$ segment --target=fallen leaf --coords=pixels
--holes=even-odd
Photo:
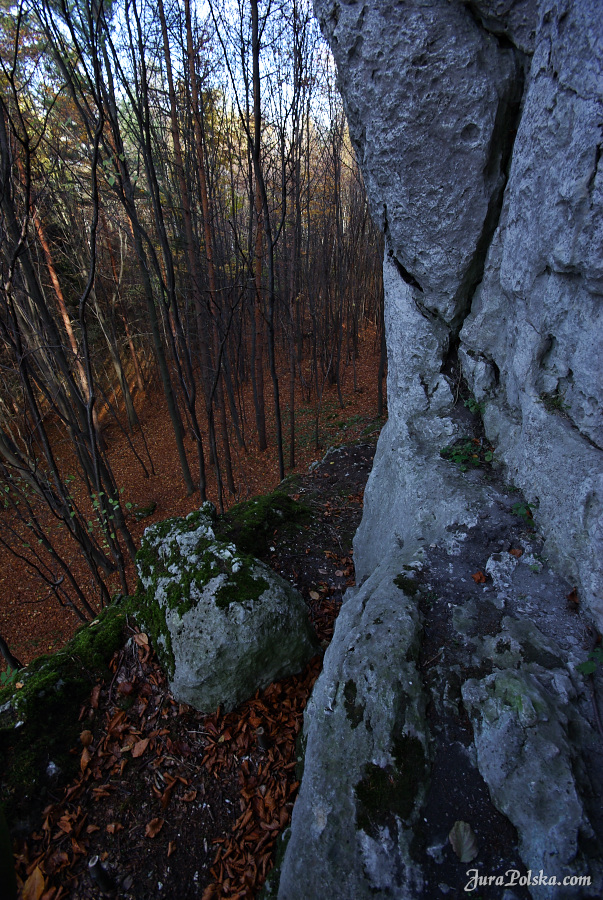
[[[470,825],[463,821],[458,820],[454,824],[449,834],[449,840],[453,850],[462,863],[467,863],[472,861],[478,854],[478,850],[476,837]]]
[[[82,772],[84,772],[88,766],[92,757],[92,756],[87,746],[85,746],[82,752],[80,760],[80,767]]]
[[[508,552],[512,555],[517,558],[520,558],[523,554],[523,549],[519,548],[513,548]]]
[[[39,867],[36,866],[24,884],[22,890],[22,894],[23,900],[39,900],[45,890],[44,877]]]
[[[472,574],[472,577],[476,584],[482,584],[486,582],[486,577],[483,572],[482,572],[478,570],[478,571]]]
[[[174,841],[170,841],[168,845],[168,849],[167,854],[168,858],[175,852],[176,848],[176,842]]]
[[[161,830],[164,824],[164,819],[158,817],[153,819],[146,825],[145,830],[145,835],[150,838],[154,838]]]
[[[138,646],[143,647],[148,646],[149,642],[148,636],[144,633],[134,634],[134,641]]]
[[[87,826],[86,831],[89,835],[90,834],[100,830],[100,826],[93,824],[91,824]]]
[[[118,822],[109,823],[106,827],[106,831],[110,834],[114,834],[122,830],[123,830],[124,826]]]
[[[125,696],[129,695],[133,691],[133,686],[129,681],[124,681],[119,683],[117,689],[119,693]]]
[[[98,707],[100,693],[101,689],[101,685],[96,685],[92,690],[90,704],[93,709],[97,709]]]
[[[132,757],[137,758],[144,754],[146,750],[149,743],[149,738],[144,738],[134,744],[132,751]]]
[[[578,595],[577,590],[575,586],[567,596],[567,600],[573,603],[578,604],[580,603]]]
[[[316,591],[310,591],[309,594],[310,598],[316,601],[320,599],[320,594]]]
[[[335,576],[338,577],[343,577],[344,575],[344,571],[340,569],[339,569],[335,571]]]
[[[190,802],[195,800],[197,795],[197,791],[196,790],[192,790],[182,795],[182,800],[185,802]]]
[[[84,730],[80,735],[80,741],[84,747],[88,747],[92,743],[93,739],[93,733],[89,730]]]

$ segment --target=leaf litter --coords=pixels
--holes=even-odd
[[[20,889],[25,900],[86,900],[98,897],[101,884],[112,885],[123,900],[151,900],[158,896],[186,898],[254,898],[273,865],[277,839],[289,822],[299,784],[296,747],[306,702],[320,670],[321,658],[317,656],[301,674],[271,685],[232,712],[204,715],[173,699],[146,634],[129,621],[125,646],[112,657],[110,682],[95,684],[80,712],[81,731],[78,745],[70,750],[78,763],[77,774],[61,791],[57,786],[36,830],[17,842],[15,859]],[[296,479],[295,489],[316,513],[305,529],[304,541],[275,533],[263,559],[296,584],[308,604],[311,620],[324,647],[330,640],[344,590],[355,582],[351,541],[361,517],[363,489],[373,460],[374,442],[337,449],[309,475]]]

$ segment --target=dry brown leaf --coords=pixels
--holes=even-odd
[[[513,548],[508,552],[512,555],[517,558],[520,558],[523,554],[523,549],[519,548]]]
[[[149,738],[144,738],[134,744],[132,751],[132,757],[137,758],[143,755],[146,750],[149,743]]]
[[[91,824],[87,826],[86,831],[89,835],[90,834],[100,830],[100,826],[93,824]]]
[[[89,750],[87,746],[85,746],[82,752],[80,762],[80,767],[82,772],[84,772],[88,766],[92,757],[92,755]]]
[[[72,830],[72,826],[69,815],[63,815],[57,824],[60,829],[66,834],[69,834]]]
[[[117,822],[112,822],[114,823],[109,823],[106,827],[106,831],[110,834],[114,834],[124,829],[124,827],[121,823]]]
[[[93,733],[89,730],[84,730],[80,735],[80,741],[84,747],[88,747],[93,741]]]
[[[134,641],[137,645],[141,647],[145,647],[149,645],[149,639],[146,633],[140,633],[134,635]]]
[[[316,591],[310,591],[309,594],[310,598],[316,601],[320,599],[320,594]]]
[[[93,709],[97,709],[98,707],[100,693],[101,689],[101,685],[96,685],[92,690],[91,695],[90,704]]]
[[[161,830],[164,824],[164,819],[159,817],[153,819],[148,823],[145,828],[145,835],[150,838],[154,838]]]
[[[191,790],[186,793],[182,796],[182,800],[185,802],[191,802],[195,800],[197,795],[197,791],[195,790]]]
[[[168,844],[168,849],[167,854],[168,858],[175,852],[176,848],[176,842],[171,840]]]
[[[23,900],[39,900],[44,892],[45,884],[44,876],[38,866],[36,866],[24,884],[22,890],[22,894]]]
[[[478,570],[478,571],[472,574],[472,577],[476,584],[482,584],[486,582],[486,577],[483,572],[482,572]]]

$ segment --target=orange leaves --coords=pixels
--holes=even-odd
[[[519,548],[513,548],[509,550],[509,553],[513,556],[517,558],[520,558],[523,554],[523,549]]]
[[[470,576],[472,577],[476,584],[484,584],[486,581],[486,577],[482,571],[478,570]]]

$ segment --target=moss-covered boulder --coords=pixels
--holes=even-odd
[[[319,650],[302,598],[290,585],[262,563],[237,549],[235,545],[218,539],[214,531],[215,513],[211,504],[205,504],[200,510],[184,518],[169,519],[145,530],[136,564],[142,585],[138,593],[139,615],[154,641],[156,651],[168,675],[173,696],[204,712],[213,712],[220,705],[226,712],[276,680],[298,672]]]
[[[51,656],[40,656],[19,672],[17,683],[0,691],[0,801],[13,834],[26,833],[33,827],[37,815],[54,791],[60,772],[67,778],[77,769],[78,757],[69,752],[75,746],[82,727],[78,720],[80,707],[96,683],[110,676],[109,664],[114,652],[123,645],[126,622],[132,606],[130,598],[119,598],[92,622],[82,626],[64,648]]]

